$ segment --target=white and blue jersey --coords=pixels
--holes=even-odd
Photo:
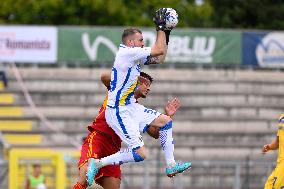
[[[160,113],[152,109],[147,108],[142,105],[138,103],[134,103],[124,106],[120,106],[113,108],[107,107],[105,116],[108,124],[128,147],[132,148],[142,147],[144,144],[141,134],[142,133],[146,132],[148,128],[152,121],[154,121],[157,117],[161,115]]]
[[[145,64],[150,57],[151,49],[150,47],[140,48],[142,47],[128,47],[121,44],[117,53],[115,59],[114,65],[112,69],[111,80],[111,87],[108,93],[108,101],[107,106],[112,107],[123,106],[128,104],[135,103],[134,94],[137,86],[138,78],[140,74],[140,64]]]
[[[112,71],[111,82],[111,87],[108,94],[108,101],[105,116],[108,124],[122,140],[122,141],[126,143],[128,147],[133,148],[133,149],[145,145],[142,139],[141,132],[145,131],[150,123],[161,114],[151,109],[148,109],[141,105],[137,103],[134,97],[134,93],[136,89],[138,81],[138,77],[140,74],[140,64],[146,64],[150,56],[151,51],[150,47],[145,48],[135,47],[131,48],[121,44],[117,53]]]

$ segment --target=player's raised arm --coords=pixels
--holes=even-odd
[[[162,55],[166,53],[166,36],[164,31],[166,27],[166,14],[167,9],[165,8],[160,8],[156,13],[153,19],[156,26],[157,34],[156,40],[154,44],[151,49],[151,57],[156,57]]]
[[[148,64],[159,64],[163,63],[167,54],[168,45],[169,41],[169,38],[171,31],[174,27],[175,26],[166,28],[166,23],[167,22],[163,23],[162,21],[162,27],[161,24],[159,15],[161,11],[167,11],[167,9],[166,8],[162,8],[157,11],[155,17],[153,18],[155,25],[156,23],[156,28],[158,32],[157,33],[157,40],[154,46],[152,48],[150,61],[149,59]],[[154,56],[152,55],[152,51],[154,51],[155,53],[156,48],[159,48],[156,44],[160,36],[158,36],[160,32],[158,31],[164,31],[165,35],[165,42],[163,46],[164,50],[164,52],[163,54],[158,56]],[[170,12],[167,12],[163,14],[165,14],[165,19],[167,16]]]
[[[271,150],[275,150],[278,149],[279,145],[279,138],[277,135],[276,139],[275,139],[269,144],[265,144],[262,149],[262,153],[264,154],[269,151]]]

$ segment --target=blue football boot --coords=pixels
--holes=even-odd
[[[97,174],[99,170],[96,165],[95,160],[94,158],[90,158],[89,161],[87,173],[86,173],[88,185],[91,186],[93,183],[94,179]]]
[[[166,168],[166,173],[168,177],[174,177],[176,174],[184,172],[186,170],[191,168],[191,163],[189,162],[185,162],[187,163],[176,163],[176,165],[175,166],[170,168]]]

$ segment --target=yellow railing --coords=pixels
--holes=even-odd
[[[9,153],[9,189],[20,189],[21,185],[19,181],[23,180],[23,178],[20,173],[20,167],[21,161],[26,160],[27,162],[27,160],[31,162],[33,161],[37,162],[40,160],[46,160],[46,159],[50,160],[50,164],[55,168],[55,176],[54,181],[55,179],[54,187],[51,188],[58,189],[65,189],[66,187],[66,168],[65,161],[64,161],[62,153],[48,149],[12,149]]]

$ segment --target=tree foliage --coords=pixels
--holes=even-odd
[[[264,29],[270,29],[279,30],[284,29],[284,1],[282,0],[236,0],[232,1],[222,0],[211,0],[211,4],[214,10],[214,18],[213,16],[214,27],[233,28],[243,28]]]
[[[284,28],[284,4],[282,0],[236,0],[232,1],[228,0],[203,0],[203,5],[197,5],[194,0],[102,0],[1,0],[0,7],[0,24],[25,24],[48,25],[89,25],[112,26],[153,26],[152,19],[153,15],[158,8],[163,7],[171,7],[176,9],[179,14],[179,27],[197,27],[202,28],[206,27],[223,28],[282,29]]]

